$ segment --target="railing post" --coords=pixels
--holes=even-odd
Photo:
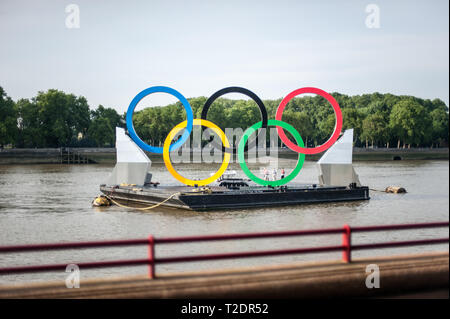
[[[345,224],[344,227],[344,232],[342,236],[343,254],[343,256],[342,257],[344,262],[349,263],[351,262],[351,229],[349,225]]]
[[[151,234],[148,238],[149,245],[148,249],[149,267],[149,278],[154,279],[155,277],[155,264],[154,262],[155,258],[154,239],[152,235]]]

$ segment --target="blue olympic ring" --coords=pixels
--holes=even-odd
[[[163,154],[163,147],[159,147],[151,146],[147,144],[139,138],[135,131],[132,118],[135,108],[142,98],[153,93],[167,93],[172,95],[179,99],[185,109],[187,117],[187,124],[186,129],[179,140],[175,143],[170,146],[169,151],[175,150],[184,144],[188,138],[193,128],[193,112],[189,102],[182,94],[175,90],[169,87],[161,86],[155,86],[146,89],[137,94],[131,102],[127,111],[126,118],[126,123],[129,135],[134,142],[141,148],[146,151],[154,153]]]

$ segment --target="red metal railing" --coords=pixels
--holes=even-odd
[[[244,258],[296,254],[343,251],[343,262],[351,262],[351,251],[380,248],[387,248],[448,243],[450,238],[435,238],[431,239],[376,243],[352,245],[352,234],[356,232],[390,231],[397,230],[435,228],[449,227],[449,222],[435,222],[429,223],[371,226],[353,227],[346,225],[340,228],[273,232],[215,235],[157,238],[150,236],[145,239],[140,239],[105,241],[76,242],[44,244],[0,246],[0,253],[39,251],[48,250],[127,246],[148,245],[148,258],[142,259],[123,260],[77,263],[79,269],[142,265],[149,265],[149,278],[155,278],[155,264],[161,264],[213,260],[239,258]],[[155,257],[155,244],[167,244],[227,240],[283,237],[298,236],[323,235],[327,234],[342,234],[342,245],[288,249],[230,253],[187,256],[163,257]],[[0,268],[0,274],[5,274],[65,270],[68,264],[52,264],[50,265],[41,265],[8,267]]]

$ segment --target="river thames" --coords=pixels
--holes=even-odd
[[[449,161],[411,161],[377,162],[354,162],[355,169],[363,185],[380,190],[391,185],[401,186],[407,189],[407,194],[393,194],[371,191],[369,201],[304,205],[273,208],[265,208],[208,212],[198,212],[159,208],[149,211],[140,211],[118,207],[92,208],[90,203],[99,193],[99,185],[105,183],[112,169],[111,165],[0,165],[0,245],[135,238],[145,238],[150,234],[156,237],[289,230],[336,227],[348,224],[352,226],[443,221],[449,221]],[[341,237],[337,235],[318,236],[166,245],[161,245],[155,249],[158,256],[170,256],[302,247],[341,244]],[[134,247],[0,254],[0,267],[39,264],[70,263],[107,260],[147,258],[147,246]],[[304,261],[332,259],[340,259],[340,253],[324,253],[308,255],[272,257],[162,265],[156,268],[157,273],[179,272]],[[353,236],[353,243],[363,243],[441,237],[448,237],[448,228],[390,232],[360,233]],[[147,266],[85,270],[81,269],[81,278],[133,275],[146,275]],[[354,252],[354,257],[411,253],[429,251],[448,250],[448,245],[437,245]],[[0,283],[49,280],[64,280],[68,274],[62,272],[0,276]],[[205,178],[219,166],[214,164],[178,164],[177,169],[188,177]],[[317,183],[317,169],[314,162],[307,162],[293,183]],[[156,182],[176,184],[163,164],[153,164],[151,170]],[[279,165],[287,168],[295,166],[295,160],[281,159]],[[243,177],[239,164],[230,164],[229,168],[235,170]]]

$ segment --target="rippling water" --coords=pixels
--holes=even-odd
[[[323,228],[341,226],[346,223],[352,225],[366,225],[436,221],[447,221],[449,217],[449,161],[400,161],[396,162],[357,162],[355,167],[362,183],[374,189],[382,189],[390,185],[397,185],[407,188],[408,194],[389,194],[371,191],[371,201],[343,203],[305,205],[277,208],[264,208],[214,212],[193,212],[160,208],[146,212],[113,207],[105,208],[91,208],[91,201],[99,192],[99,185],[107,179],[113,167],[98,165],[14,165],[0,166],[0,245],[53,242],[134,238],[145,238],[150,234],[161,237],[171,236]],[[155,249],[158,256],[168,256],[301,247],[340,244],[341,239],[339,235],[325,236],[301,237],[169,245],[161,245]],[[0,254],[0,267],[22,265],[60,263],[64,264],[90,261],[122,259],[147,258],[147,247],[138,247]],[[280,263],[308,260],[339,259],[340,253],[274,257],[165,265],[157,266],[157,273],[185,271]],[[433,237],[448,237],[448,229],[434,229],[394,232],[356,234],[353,239],[355,243],[428,238]],[[147,274],[146,266],[135,267],[89,270],[82,270],[82,278],[103,276],[132,275]],[[45,280],[64,280],[66,274],[62,272],[0,276],[0,283]],[[439,246],[417,247],[355,252],[354,257],[406,253],[437,250],[448,250],[448,244]],[[176,166],[187,177],[207,177],[218,165],[189,164]],[[304,168],[294,181],[298,183],[317,182],[317,172],[314,162],[305,162]],[[164,183],[177,183],[166,170],[163,164],[153,164],[154,179]],[[285,159],[280,165],[287,168],[295,166],[295,161]],[[232,164],[230,168],[241,172],[238,164]]]

